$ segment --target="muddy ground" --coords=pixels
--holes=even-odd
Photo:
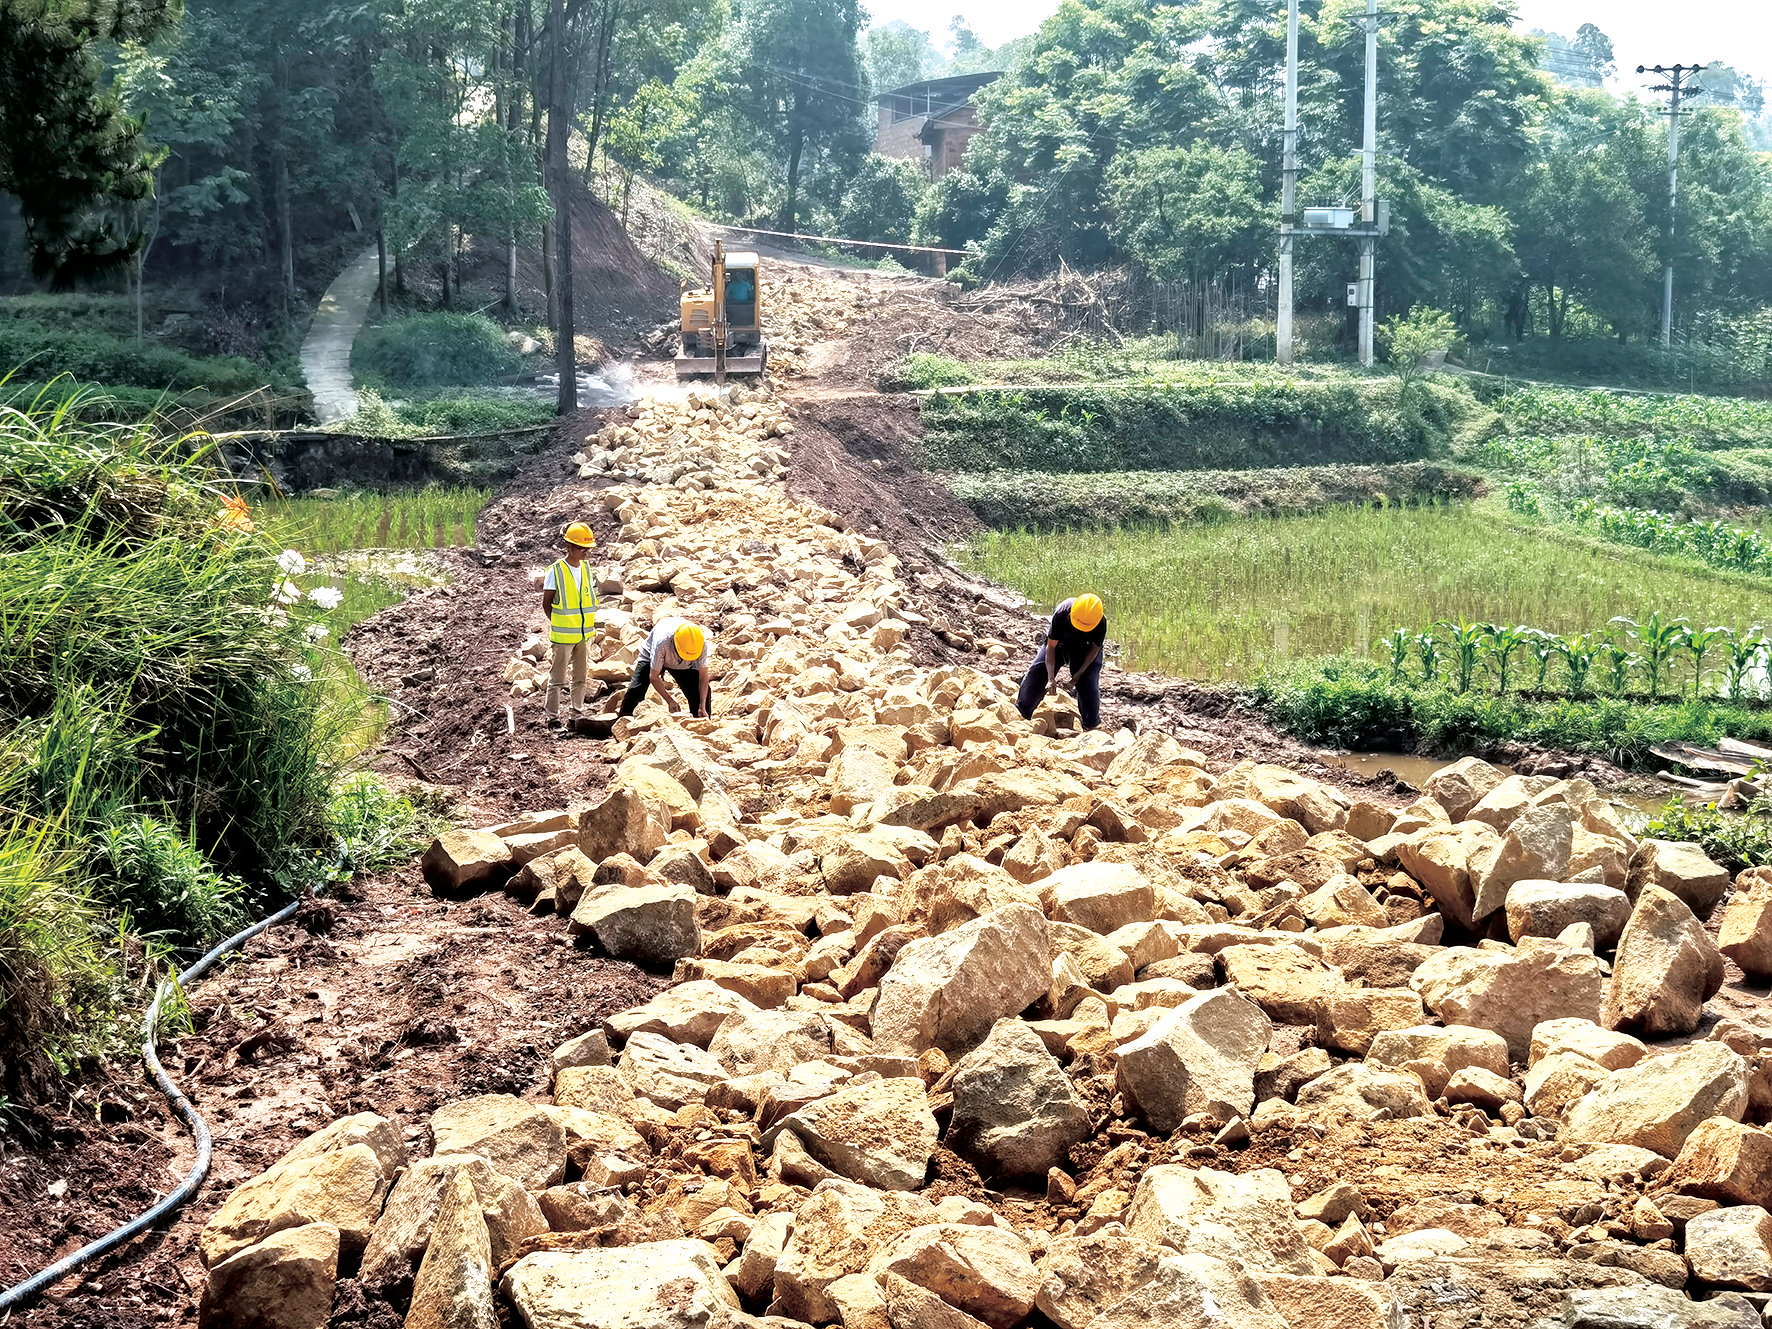
[[[437,899],[412,865],[308,906],[191,993],[192,1031],[163,1044],[163,1060],[215,1131],[214,1165],[197,1199],[175,1220],[79,1273],[9,1321],[36,1329],[143,1326],[195,1320],[204,1275],[194,1249],[198,1230],[229,1190],[337,1115],[372,1109],[398,1121],[418,1153],[429,1151],[426,1116],[442,1100],[485,1091],[542,1096],[548,1050],[659,989],[668,978],[595,956],[566,937],[564,919],[532,916],[502,892],[464,900]],[[364,673],[392,699],[392,721],[374,764],[395,784],[417,782],[448,797],[468,825],[594,800],[609,775],[600,743],[545,734],[539,695],[512,702],[502,670],[542,615],[527,572],[548,562],[563,523],[587,518],[607,545],[617,528],[569,460],[602,413],[575,417],[479,518],[479,548],[450,552],[454,584],[417,595],[355,629],[346,647]],[[958,632],[918,629],[911,643],[918,659],[1019,672],[1040,639],[1041,620],[1016,597],[953,566],[949,548],[977,530],[969,511],[915,465],[916,414],[910,401],[872,394],[881,372],[908,348],[970,353],[1002,336],[994,319],[953,309],[945,287],[899,281],[906,302],[869,335],[822,347],[810,376],[777,384],[796,414],[790,490],[891,543],[914,583]],[[7,1109],[0,1145],[0,1280],[11,1284],[133,1216],[171,1189],[193,1161],[192,1145],[129,1055],[63,1082],[55,1102]],[[1222,690],[1110,669],[1104,680],[1104,724],[1164,728],[1222,769],[1249,755],[1287,764],[1371,798],[1401,803],[1416,792],[1388,775],[1354,776],[1321,754],[1274,732]],[[1150,1163],[1199,1147],[1236,1170],[1273,1163],[1265,1148],[1233,1154],[1181,1138],[1164,1144],[1137,1133],[1139,1148],[1101,1164],[1124,1182]],[[1437,1143],[1445,1167],[1399,1189],[1395,1204],[1423,1194],[1477,1194],[1493,1168]],[[1043,1196],[986,1193],[966,1165],[950,1156],[939,1186],[982,1196],[1024,1224],[1052,1225]],[[332,1323],[396,1329],[399,1318],[346,1285]],[[1344,1143],[1377,1161],[1422,1142],[1390,1138],[1401,1126]],[[997,667],[960,643],[966,631],[1016,644],[1010,659]],[[1722,1001],[1744,1014],[1764,1001],[1733,972]],[[1323,1170],[1286,1165],[1305,1195]],[[1440,1121],[1407,1125],[1415,1133],[1462,1129]]]

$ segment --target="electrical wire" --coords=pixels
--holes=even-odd
[[[222,956],[293,915],[314,892],[307,892],[278,912],[223,941],[176,977],[160,983],[142,1021],[142,1056],[150,1076],[192,1134],[197,1156],[192,1168],[176,1188],[144,1213],[0,1293],[0,1312],[7,1312],[157,1223],[159,1219],[188,1203],[202,1185],[212,1160],[212,1137],[205,1120],[165,1071],[155,1050],[160,1007],[174,986],[187,989]]]

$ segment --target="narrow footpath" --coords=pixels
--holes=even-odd
[[[313,396],[316,416],[322,425],[351,416],[358,408],[351,370],[351,353],[355,337],[365,321],[379,283],[378,251],[372,247],[346,267],[330,285],[318,306],[300,353],[303,372]]]

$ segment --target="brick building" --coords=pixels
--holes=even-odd
[[[971,99],[979,89],[1002,76],[1000,72],[984,72],[916,82],[878,95],[878,124],[872,151],[882,156],[922,161],[935,180],[960,166],[970,139],[980,128]]]

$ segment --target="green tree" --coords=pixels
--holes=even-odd
[[[32,272],[62,288],[126,263],[139,244],[136,236],[111,205],[139,205],[151,199],[154,169],[160,156],[146,139],[139,120],[128,114],[116,89],[108,84],[102,57],[107,42],[148,42],[178,20],[178,0],[0,0],[0,188],[19,198],[26,226],[26,241]]]
[[[784,170],[785,192],[780,214],[781,229],[791,231],[797,228],[803,170],[810,156],[830,155],[857,161],[867,142],[865,86],[858,36],[862,14],[857,0],[752,0],[744,5],[737,35],[752,119]]]
[[[1149,148],[1119,155],[1108,173],[1109,205],[1113,219],[1112,235],[1144,270],[1159,277],[1206,279],[1232,264],[1254,262],[1265,253],[1277,217],[1274,209],[1262,202],[1257,162],[1248,152],[1201,143],[1189,148]]]
[[[903,20],[895,20],[871,27],[866,33],[866,66],[871,87],[875,94],[935,76],[944,59],[926,32],[917,30]]]
[[[1450,349],[1457,336],[1456,326],[1448,313],[1425,306],[1417,306],[1405,317],[1392,317],[1378,329],[1387,349],[1387,356],[1402,382],[1405,390],[1420,374],[1423,360],[1444,353]]]
[[[910,243],[918,207],[931,185],[919,163],[869,154],[850,182],[830,222],[840,236],[902,244]]]

